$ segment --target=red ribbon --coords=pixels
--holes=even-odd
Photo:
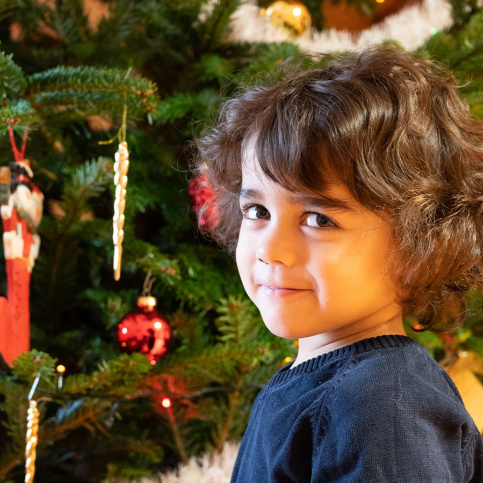
[[[21,162],[24,158],[26,146],[26,144],[28,136],[28,131],[27,129],[24,131],[22,145],[20,151],[17,148],[11,123],[8,128],[8,132],[14,156],[16,162]]]

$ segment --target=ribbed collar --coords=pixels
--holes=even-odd
[[[384,335],[380,336],[364,339],[321,355],[303,362],[293,369],[290,369],[293,364],[293,360],[277,372],[266,385],[267,389],[284,382],[301,374],[308,373],[318,369],[325,364],[332,360],[342,356],[347,357],[351,354],[359,354],[370,351],[398,347],[403,347],[413,345],[420,346],[417,342],[407,336],[399,335]]]

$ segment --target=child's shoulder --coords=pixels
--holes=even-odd
[[[339,387],[339,391],[351,393],[360,397],[369,398],[376,394],[380,395],[388,392],[392,394],[398,389],[408,391],[413,394],[421,394],[434,392],[444,394],[461,401],[459,394],[453,382],[441,365],[431,358],[421,345],[408,337],[397,336],[392,338],[388,336],[383,342],[390,341],[397,341],[392,344],[388,343],[382,344],[378,342],[383,338],[377,338],[360,341],[360,347],[347,362],[342,370]]]
[[[372,414],[379,419],[384,413],[389,417],[402,413],[415,415],[429,410],[449,415],[459,414],[463,420],[468,416],[456,387],[446,372],[435,360],[431,358],[423,347],[411,339],[399,337],[397,343],[380,345],[374,343],[378,338],[361,342],[363,348],[357,351],[346,362],[342,368],[330,394],[327,408],[353,415],[357,418],[359,413],[363,413],[363,418],[370,418]]]
[[[314,440],[317,448],[314,454],[314,465],[322,465],[322,461],[333,461],[331,468],[337,475],[337,481],[481,481],[470,476],[481,475],[482,467],[483,446],[481,436],[464,406],[456,388],[447,374],[437,362],[430,358],[423,347],[409,339],[392,340],[389,336],[386,340],[398,343],[381,345],[377,340],[362,341],[354,352],[345,360],[332,384],[332,389],[313,414]]]

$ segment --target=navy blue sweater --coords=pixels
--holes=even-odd
[[[366,339],[304,362],[292,369],[290,363],[276,373],[259,394],[253,407],[248,427],[243,438],[232,476],[232,482],[247,483],[329,482],[350,483],[444,483],[483,482],[483,441],[471,418],[465,409],[458,391],[447,374],[426,352],[424,348],[408,337],[395,335]]]

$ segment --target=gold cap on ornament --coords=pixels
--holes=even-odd
[[[157,300],[155,297],[151,296],[142,296],[138,297],[137,302],[138,307],[144,308],[153,309],[155,308],[157,304]]]

